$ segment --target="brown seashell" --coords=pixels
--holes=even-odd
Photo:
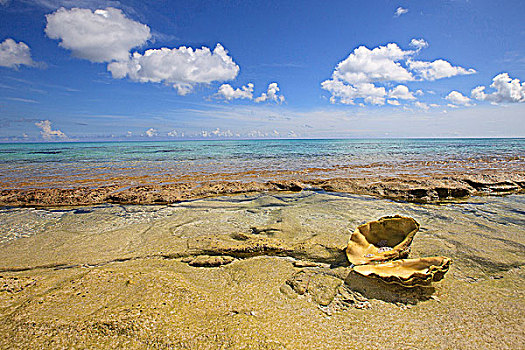
[[[349,261],[355,265],[360,265],[397,259],[407,257],[409,252],[409,247],[420,226],[414,219],[407,217],[402,217],[397,216],[383,217],[376,221],[372,221],[362,225],[358,226],[351,236],[346,249],[346,254]]]
[[[387,283],[395,283],[406,287],[427,286],[434,282],[440,281],[448,270],[451,263],[451,259],[444,257],[426,257],[428,258],[408,259],[404,259],[376,264],[355,266],[354,271],[360,275],[377,278]]]

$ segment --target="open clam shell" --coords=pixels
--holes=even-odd
[[[362,225],[358,226],[351,236],[347,247],[346,252],[349,262],[355,265],[360,265],[397,259],[407,257],[409,252],[409,247],[420,226],[414,219],[408,217],[394,216],[389,217],[383,217],[376,221],[372,221]]]
[[[378,278],[388,283],[395,283],[406,287],[427,286],[434,282],[440,281],[448,270],[452,261],[445,257],[426,257],[428,258],[408,259],[403,259],[384,263],[355,266],[354,271],[359,274],[365,276]]]

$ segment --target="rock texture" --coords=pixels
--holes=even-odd
[[[111,186],[97,187],[19,189],[5,189],[0,191],[0,205],[7,206],[67,206],[90,205],[104,203],[133,204],[167,204],[188,200],[213,196],[274,191],[290,191],[295,192],[307,189],[356,194],[360,194],[411,202],[429,203],[463,199],[474,195],[498,195],[523,192],[525,188],[525,173],[516,173],[494,173],[482,175],[470,175],[458,174],[443,176],[437,175],[430,177],[409,175],[401,177],[383,177],[373,176],[365,178],[352,177],[344,178],[289,180],[279,180],[263,182],[245,181],[219,181],[177,182],[165,185],[144,185],[132,187],[115,185]]]
[[[525,343],[523,320],[525,309],[525,238],[523,234],[525,203],[522,196],[474,198],[460,204],[422,205],[359,196],[303,191],[299,193],[271,193],[214,198],[182,202],[168,206],[105,205],[77,208],[3,208],[0,212],[0,237],[12,237],[0,244],[0,349],[318,349],[373,349],[386,344],[389,349],[421,348],[426,349],[521,349]],[[348,265],[340,264],[351,230],[367,221],[396,213],[415,218],[422,226],[411,246],[413,257],[447,254],[455,261],[445,279],[432,286],[407,288],[355,273]]]

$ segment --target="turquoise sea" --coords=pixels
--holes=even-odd
[[[24,143],[0,144],[0,188],[46,187],[67,187],[81,184],[91,186],[124,181],[133,184],[166,182],[168,178],[183,179],[187,177],[213,179],[266,179],[298,173],[303,176],[325,177],[354,175],[401,174],[409,172],[463,171],[510,167],[525,169],[525,138],[515,139],[353,139],[277,140],[225,140],[146,142],[98,142]]]

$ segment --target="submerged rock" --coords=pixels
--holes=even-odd
[[[228,256],[214,256],[203,255],[192,258],[187,258],[182,261],[187,263],[191,266],[198,267],[217,267],[228,264],[234,261],[235,258]]]
[[[316,271],[309,271],[301,270],[289,278],[286,283],[293,291],[299,295],[308,295],[313,301],[321,306],[326,306],[330,305],[338,293],[339,287],[344,283],[340,278]],[[285,288],[281,288],[281,292],[285,292]]]

